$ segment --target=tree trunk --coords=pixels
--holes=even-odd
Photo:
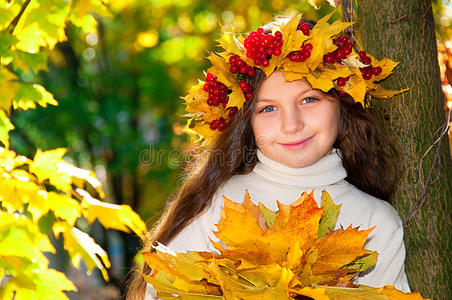
[[[434,147],[422,158],[429,148],[439,136],[438,129],[445,124],[444,101],[441,89],[433,15],[430,1],[413,0],[389,1],[375,0],[358,0],[358,23],[365,48],[377,58],[387,57],[400,63],[395,72],[382,86],[391,89],[411,88],[408,92],[388,100],[374,100],[372,106],[373,111],[384,127],[385,131],[397,145],[400,151],[401,163],[401,181],[397,192],[392,201],[405,223],[405,241],[407,248],[406,271],[412,291],[420,291],[424,297],[435,299],[452,299],[451,288],[452,284],[450,279],[452,252],[450,231],[451,227],[452,172],[447,140],[447,134],[442,138],[440,147]]]

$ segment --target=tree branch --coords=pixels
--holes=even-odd
[[[18,14],[11,22],[8,26],[10,29],[9,33],[12,35],[17,25],[25,10],[31,1],[32,0],[26,0],[23,4]]]

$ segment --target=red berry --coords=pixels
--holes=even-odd
[[[374,75],[378,75],[382,72],[382,68],[378,66],[374,68],[373,67],[372,71]]]
[[[304,49],[309,52],[311,52],[313,48],[313,45],[310,43],[308,43],[304,45]]]
[[[212,100],[212,103],[214,106],[218,106],[219,105],[221,101],[221,97],[219,96],[214,96]]]
[[[229,109],[228,116],[229,118],[233,118],[238,109],[238,108],[234,106],[235,107],[230,107]]]
[[[211,130],[214,130],[218,128],[218,125],[219,123],[217,119],[215,120],[213,120],[210,124],[209,126]]]
[[[362,74],[362,77],[366,80],[370,80],[372,76],[372,73],[366,72]]]
[[[330,63],[334,63],[336,62],[336,58],[334,54],[332,53],[328,53],[330,54],[325,55],[324,60],[325,62]]]
[[[264,67],[268,67],[269,65],[270,64],[268,59],[264,59],[262,62],[262,64]]]
[[[234,74],[238,72],[239,71],[239,67],[236,65],[231,65],[229,71],[230,69],[230,72]]]
[[[346,56],[350,55],[352,52],[352,48],[350,47],[346,47],[342,48],[342,50]]]
[[[221,116],[218,122],[218,129],[219,131],[223,131],[226,127],[226,123],[224,118],[222,117]]]
[[[347,93],[343,91],[339,91],[339,93],[338,91],[339,95],[343,97],[349,95]]]
[[[268,44],[272,42],[273,40],[273,36],[271,35],[266,35],[264,39],[265,44]]]
[[[274,35],[276,37],[274,38],[280,41],[282,38],[282,33],[280,31],[276,31]]]
[[[262,28],[258,28],[257,31],[258,33],[263,34],[264,33],[264,29]]]
[[[233,65],[237,64],[237,62],[239,58],[237,55],[233,55],[229,57],[229,62]]]
[[[205,83],[203,86],[203,90],[206,91],[210,90],[209,89],[209,83]]]
[[[241,66],[239,69],[239,72],[243,74],[246,74],[248,70],[248,66],[246,64],[245,66]]]
[[[254,68],[249,68],[248,71],[248,76],[252,77],[256,76],[256,72]]]
[[[338,86],[343,86],[345,85],[347,80],[345,78],[339,77],[341,78],[338,78],[336,82]]]
[[[365,55],[367,55],[365,51],[359,51],[358,54],[360,58],[361,59],[365,57],[367,56]]]
[[[275,48],[273,51],[273,55],[278,56],[281,54],[281,49],[279,48]]]
[[[253,96],[253,93],[252,92],[249,92],[245,93],[245,96],[246,100],[251,100]]]
[[[309,35],[310,28],[308,23],[304,22],[300,22],[297,27],[297,29],[302,31],[304,35]]]
[[[364,64],[369,65],[371,64],[371,58],[366,56],[366,57],[361,58],[361,60]]]
[[[349,42],[349,39],[347,35],[343,35],[338,38],[340,43],[345,44]]]

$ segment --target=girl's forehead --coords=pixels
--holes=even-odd
[[[284,76],[281,71],[276,71],[263,81],[258,91],[257,99],[261,99],[269,97],[280,96],[283,94],[302,93],[308,91],[313,90],[312,87],[307,80],[303,78],[299,80],[291,81],[286,81]]]

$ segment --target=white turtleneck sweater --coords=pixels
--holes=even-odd
[[[405,251],[402,222],[398,214],[390,204],[367,194],[345,181],[346,171],[338,154],[340,150],[334,149],[332,154],[326,155],[313,165],[302,168],[292,168],[266,157],[258,148],[257,153],[258,161],[252,172],[245,175],[236,175],[231,178],[215,193],[211,205],[206,212],[199,216],[176,236],[167,246],[174,251],[216,251],[209,239],[219,241],[212,231],[217,230],[216,225],[221,219],[220,213],[223,208],[223,195],[236,202],[243,202],[246,189],[255,205],[260,202],[270,209],[277,211],[276,200],[287,205],[297,200],[304,191],[311,192],[314,188],[314,197],[320,207],[321,194],[324,189],[330,194],[334,202],[342,205],[335,228],[353,226],[364,230],[376,225],[375,229],[370,233],[365,244],[364,248],[378,252],[378,260],[374,267],[362,273],[355,279],[355,283],[376,287],[381,287],[389,284],[404,292],[409,292],[410,290],[404,269]],[[152,286],[148,284],[146,299],[154,299],[155,293]]]

